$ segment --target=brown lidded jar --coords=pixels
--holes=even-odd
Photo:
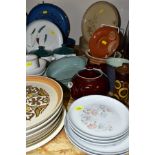
[[[124,63],[122,66],[117,68],[116,71],[116,77],[115,84],[114,93],[114,97],[123,103],[128,107],[129,107],[129,64]]]

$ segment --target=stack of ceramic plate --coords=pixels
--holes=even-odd
[[[28,76],[27,78],[26,91],[26,142],[27,152],[37,148],[45,144],[51,140],[59,133],[62,128],[64,124],[64,120],[66,113],[62,103],[63,93],[62,89],[58,83],[48,78],[39,76]]]
[[[80,149],[89,154],[104,155],[118,155],[127,153],[128,151],[129,144],[128,139],[128,122],[129,124],[128,115],[128,109],[120,102],[112,98],[104,96],[96,95],[89,95],[91,96],[86,96],[79,99],[74,102],[69,109],[67,116],[65,120],[65,130],[71,142]]]

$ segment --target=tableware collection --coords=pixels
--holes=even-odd
[[[27,76],[26,87],[26,146],[27,151],[30,151],[45,144],[52,139],[59,133],[63,126],[66,113],[65,109],[63,106],[63,92],[61,86],[55,81],[46,77],[38,76]]]
[[[89,154],[111,155],[122,154],[128,152],[129,143],[128,140],[128,125],[129,121],[128,114],[128,109],[120,102],[112,98],[106,96],[100,95],[91,95],[80,98],[75,101],[74,101],[70,107],[66,117],[65,120],[65,130],[67,135],[71,142],[75,145],[80,149]]]
[[[119,58],[123,56],[118,50],[120,43],[120,16],[116,7],[111,3],[104,1],[100,1],[91,5],[86,11],[83,17],[81,29],[82,35],[79,39],[79,48],[82,52],[79,55],[76,50],[77,46],[74,38],[69,37],[70,29],[70,24],[69,19],[63,9],[55,5],[48,3],[39,4],[32,9],[27,16],[26,42],[26,73],[27,77],[26,86],[26,151],[28,152],[46,144],[56,136],[64,126],[66,134],[73,145],[88,154],[97,155],[118,155],[128,153],[129,145],[128,141],[129,131],[128,109],[129,105],[128,100],[128,91],[124,96],[124,88],[129,89],[129,81],[126,77],[130,76],[125,69],[125,65],[129,67],[129,60],[125,58]],[[66,112],[63,99],[67,89],[69,98],[74,100],[67,113]]]

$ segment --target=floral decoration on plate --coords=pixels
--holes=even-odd
[[[112,111],[107,107],[103,105],[99,104],[93,104],[95,105],[88,106],[84,108],[80,116],[81,118],[81,122],[89,129],[93,129],[101,131],[101,130],[104,131],[108,131],[106,130],[111,131],[113,129],[111,124],[109,124],[111,123],[105,120],[107,120],[106,117],[108,117]]]
[[[43,89],[42,88],[34,87],[30,85],[28,86],[26,86],[26,120],[30,120],[34,117],[39,117],[39,116],[46,108],[49,104],[50,100],[49,94]]]

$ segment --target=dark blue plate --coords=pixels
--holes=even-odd
[[[44,4],[40,4],[34,7],[27,16],[27,25],[31,23],[36,20],[42,19],[47,20],[52,22],[56,25],[58,26],[62,33],[65,40],[68,38],[70,31],[70,25],[69,20],[65,12],[59,7],[55,5],[47,3],[42,3]]]

